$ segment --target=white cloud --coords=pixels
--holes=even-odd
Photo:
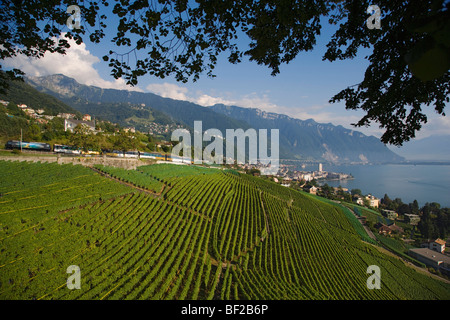
[[[77,45],[74,40],[68,40],[70,48],[66,50],[66,54],[53,53],[47,52],[42,58],[38,59],[30,58],[24,55],[20,55],[9,59],[4,60],[3,64],[7,67],[16,68],[20,69],[26,73],[26,75],[35,77],[56,74],[63,74],[74,79],[82,84],[96,86],[104,88],[121,89],[139,91],[143,91],[137,87],[127,86],[123,79],[117,79],[113,81],[109,81],[102,79],[98,72],[93,66],[101,60],[99,58],[91,54],[84,43]]]
[[[220,97],[214,97],[210,95],[205,94],[201,91],[197,90],[194,96],[189,94],[189,90],[185,87],[179,86],[180,85],[165,82],[161,84],[150,84],[146,86],[146,89],[151,92],[166,98],[172,98],[170,99],[189,101],[200,105],[205,107],[220,103],[229,105],[236,104],[234,100],[225,99]]]
[[[428,120],[426,124],[423,125],[421,130],[416,134],[416,139],[420,140],[421,139],[426,138],[430,136],[450,135],[450,118],[437,114],[433,110],[432,113],[427,115]]]
[[[169,98],[177,100],[181,100],[190,101],[190,99],[187,95],[188,91],[188,89],[174,84],[166,83],[162,83],[164,84],[150,84],[145,88],[149,91],[156,94],[166,98]]]
[[[228,105],[233,104],[233,102],[222,98],[214,97],[205,94],[201,94],[198,98],[194,99],[193,103],[194,102],[200,105],[205,106],[211,106],[217,104],[224,104]]]

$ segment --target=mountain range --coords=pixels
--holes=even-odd
[[[124,125],[134,125],[137,129],[145,132],[146,125],[151,121],[167,124],[177,123],[183,125],[187,128],[193,128],[194,121],[202,121],[203,129],[215,128],[224,133],[226,129],[276,129],[280,129],[280,159],[316,160],[337,163],[375,163],[398,162],[405,160],[385,146],[379,139],[373,136],[367,136],[360,132],[329,124],[318,123],[311,119],[307,120],[295,119],[285,115],[266,112],[261,110],[217,104],[209,107],[204,107],[191,102],[166,98],[150,93],[102,88],[80,84],[75,80],[64,75],[59,74],[42,77],[28,77],[26,82],[41,92],[52,96],[82,113],[87,113],[97,117]]]
[[[450,135],[433,135],[428,137],[420,139],[414,139],[405,143],[401,148],[393,147],[388,147],[393,151],[411,161],[424,161],[431,162],[435,161],[439,162],[443,161],[448,162],[450,161]]]

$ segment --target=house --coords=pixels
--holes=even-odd
[[[430,244],[430,249],[435,250],[438,252],[442,253],[446,252],[445,251],[446,242],[443,240],[438,238]]]
[[[445,247],[446,243],[444,240],[437,238],[439,239],[437,239],[433,241],[429,241],[421,244],[422,249],[423,248],[427,248],[438,252],[443,253],[445,252]]]
[[[310,192],[308,193],[316,195],[317,193],[318,188],[314,186],[306,186],[304,189],[305,192]]]
[[[84,121],[91,121],[91,116],[89,114],[85,114],[82,119]]]
[[[378,208],[379,206],[380,199],[377,198],[369,194],[370,195],[368,195],[364,198],[369,201],[369,206]]]
[[[37,120],[36,118],[36,122],[43,124],[47,124],[48,122],[48,120],[42,118],[38,118]]]
[[[67,113],[60,113],[56,116],[58,117],[66,119],[74,119],[76,115],[75,114]]]
[[[378,229],[379,234],[388,235],[392,234],[393,232],[398,233],[404,233],[404,229],[398,226],[394,223],[390,224],[391,225],[386,225],[380,222],[379,221],[376,225],[375,223],[375,228]]]
[[[404,229],[403,228],[399,226],[394,223],[388,225],[388,227],[392,230],[390,231],[396,232],[402,234],[400,233],[404,233]]]
[[[123,131],[127,133],[135,133],[136,131],[134,127],[126,127],[128,128],[124,128]]]
[[[314,186],[313,186],[309,189],[309,193],[312,194],[317,194],[318,188]]]
[[[364,199],[362,197],[358,196],[356,197],[355,198],[355,202],[359,205],[364,206]]]
[[[22,110],[28,115],[30,115],[35,114],[35,110],[31,108],[23,108]]]
[[[383,209],[382,211],[382,215],[386,217],[391,220],[396,220],[394,219],[398,218],[398,213],[394,212],[396,211],[391,210],[387,210]]]
[[[379,234],[388,235],[390,235],[392,231],[390,227],[382,223],[379,223],[375,224],[375,226],[376,230],[377,229]]]
[[[95,122],[79,120],[71,119],[65,119],[64,124],[64,130],[67,131],[73,132],[73,129],[78,125],[86,126],[87,128],[93,132],[95,132]]]
[[[406,222],[412,225],[417,225],[420,220],[420,217],[418,215],[414,214],[405,214],[404,216],[405,222]]]
[[[450,275],[450,257],[443,254],[435,251],[428,248],[417,248],[408,250],[408,254],[421,262],[427,264],[425,265],[430,266],[444,274]]]

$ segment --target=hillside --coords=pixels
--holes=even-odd
[[[6,94],[0,94],[0,99],[11,102],[17,105],[24,104],[34,109],[41,109],[45,110],[45,113],[49,115],[56,115],[59,113],[72,113],[79,114],[79,111],[73,108],[54,97],[48,94],[42,93],[26,82],[16,81],[10,81],[8,90]]]
[[[152,123],[157,123],[161,125],[167,125],[175,128],[180,122],[160,111],[147,107],[143,107],[139,105],[134,105],[127,103],[116,103],[112,102],[104,103],[94,103],[81,100],[82,99],[72,98],[68,103],[83,114],[89,114],[101,119],[116,123],[123,127],[135,127],[136,130],[143,132],[148,132],[152,125]],[[170,140],[170,134],[168,138]]]
[[[216,113],[209,109],[190,102],[164,98],[154,94],[122,90],[108,89],[103,89],[98,87],[82,85],[70,78],[63,75],[53,75],[45,77],[33,77],[26,79],[29,83],[40,91],[54,96],[75,108],[83,110],[97,116],[98,109],[92,108],[92,106],[98,105],[100,110],[112,104],[126,104],[134,106],[143,106],[144,110],[155,110],[163,113],[174,122],[180,123],[189,128],[193,128],[193,124],[195,120],[202,120],[204,128],[216,128],[224,132],[228,128],[248,128],[249,125],[240,121]],[[142,119],[141,115],[135,111],[135,117]],[[131,117],[132,113],[127,115]]]
[[[414,270],[398,259],[383,253],[370,243],[364,231],[353,216],[334,203],[326,203],[302,193],[256,177],[240,174],[234,171],[164,164],[137,167],[134,171],[98,166],[105,176],[82,166],[0,161],[0,200],[2,204],[0,208],[0,299],[279,299],[450,299],[450,286]],[[381,289],[368,289],[366,283],[368,278],[367,267],[375,264],[381,269]],[[72,264],[81,269],[80,290],[67,289],[67,269]],[[121,184],[119,178],[137,185],[140,189]]]
[[[450,146],[448,142],[450,139],[450,135],[434,135],[421,139],[414,139],[405,143],[402,147],[391,147],[392,150],[406,158],[407,160],[416,161],[444,161],[448,162],[450,159]]]
[[[115,120],[132,119],[143,124],[154,109],[164,114],[173,121],[183,124],[186,128],[193,128],[194,121],[198,120],[203,122],[203,129],[215,128],[224,133],[226,129],[250,128],[261,129],[280,129],[280,159],[308,159],[333,162],[337,163],[398,162],[404,159],[390,150],[375,137],[369,137],[357,131],[350,130],[330,124],[321,124],[311,120],[301,120],[274,113],[267,113],[260,110],[218,105],[210,107],[204,107],[190,102],[163,98],[152,93],[135,92],[122,90],[106,89],[90,86],[82,85],[74,80],[63,75],[54,75],[45,77],[37,77],[26,79],[29,83],[40,91],[50,94],[76,109],[97,116],[108,114],[115,114],[120,107],[120,114],[125,114],[123,118]],[[135,108],[136,105],[143,108]]]

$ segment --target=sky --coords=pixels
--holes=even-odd
[[[216,77],[211,79],[205,74],[196,82],[181,83],[172,78],[159,79],[149,75],[140,78],[137,87],[128,87],[122,79],[116,80],[111,76],[108,64],[101,59],[109,50],[114,49],[120,52],[121,48],[113,48],[106,39],[99,45],[87,41],[79,46],[72,42],[71,47],[65,55],[47,53],[42,59],[34,60],[21,56],[3,61],[4,68],[15,67],[25,71],[28,76],[42,76],[59,73],[76,79],[79,83],[107,88],[133,90],[155,93],[164,97],[190,101],[206,107],[219,103],[244,107],[257,108],[270,112],[283,114],[304,120],[311,119],[321,123],[330,123],[379,137],[384,133],[375,122],[369,128],[361,127],[355,128],[351,124],[357,122],[365,114],[361,111],[346,110],[343,102],[330,104],[329,99],[344,88],[361,82],[368,63],[364,57],[370,53],[367,48],[352,60],[330,62],[321,60],[333,31],[332,27],[325,24],[314,50],[310,52],[302,52],[289,64],[281,66],[279,75],[272,76],[269,68],[250,62],[245,58],[241,63],[234,65],[228,62],[225,55],[220,56],[214,73]],[[450,119],[436,114],[430,105],[427,112],[428,122],[416,136],[420,139],[434,135],[450,135]],[[368,33],[377,31],[367,29]],[[401,150],[393,147],[394,152]],[[247,39],[242,39],[242,46]],[[112,36],[107,33],[107,38]]]

